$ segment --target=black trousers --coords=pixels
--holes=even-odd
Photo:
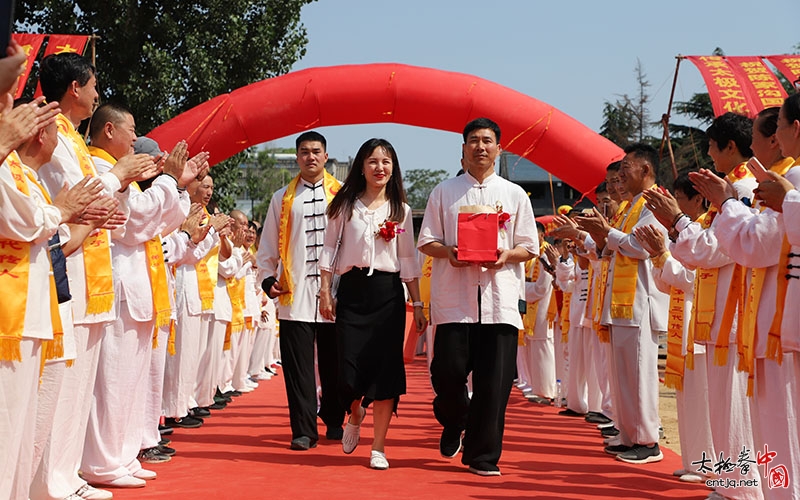
[[[279,337],[281,352],[281,359],[289,409],[289,413],[293,439],[305,436],[316,442],[319,437],[317,429],[317,408],[316,385],[314,365],[314,345],[316,340],[317,347],[318,366],[322,391],[319,415],[328,428],[340,428],[344,421],[344,409],[338,398],[337,387],[338,364],[336,327],[333,323],[316,323],[281,320]]]
[[[501,455],[505,413],[516,370],[516,357],[518,334],[517,328],[509,324],[450,323],[437,325],[434,343],[434,356],[431,366],[432,383],[437,395],[433,402],[434,415],[445,429],[465,430],[462,464],[469,465],[486,462],[496,465]],[[470,402],[466,385],[469,372],[472,372],[473,395]]]

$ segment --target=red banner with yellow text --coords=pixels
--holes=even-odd
[[[687,56],[686,58],[694,64],[700,72],[706,85],[715,115],[718,116],[727,112],[731,112],[755,117],[757,105],[746,92],[739,81],[732,65],[723,56]]]
[[[25,69],[18,79],[17,86],[17,90],[14,96],[15,99],[21,97],[26,83],[28,79],[35,60],[47,35],[41,34],[14,33],[11,38],[18,43],[26,53],[27,59]]]
[[[759,56],[726,56],[727,60],[731,65],[746,93],[753,98],[755,108],[750,108],[754,115],[766,108],[773,107],[780,107],[788,94],[776,76]]]
[[[89,39],[89,35],[61,35],[56,34],[48,36],[48,44],[42,57],[47,57],[48,55],[72,52],[83,55],[87,43]],[[38,83],[34,97],[42,96],[41,88]]]
[[[800,81],[800,55],[774,55],[765,57],[772,64],[791,82],[797,87],[798,81]]]

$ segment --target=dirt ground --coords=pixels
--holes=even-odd
[[[659,385],[659,413],[661,420],[661,424],[664,430],[664,436],[660,441],[659,445],[670,449],[680,456],[681,452],[678,428],[675,390],[667,388],[662,384]],[[660,380],[663,380],[664,373],[665,359],[659,358],[659,374]]]

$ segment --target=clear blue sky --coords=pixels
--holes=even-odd
[[[321,0],[304,7],[301,16],[309,37],[306,56],[296,63],[293,70],[322,66],[394,62],[460,72],[485,78],[548,103],[595,130],[601,128],[603,101],[614,101],[618,95],[638,92],[634,72],[638,57],[651,85],[651,118],[656,121],[666,110],[676,62],[675,55],[704,55],[721,46],[727,55],[769,55],[791,52],[800,39],[797,22],[800,17],[799,0],[764,0],[757,2],[738,0],[609,1],[465,0]],[[318,128],[328,139],[330,156],[342,159],[355,155],[359,146],[370,137],[384,137],[394,144],[402,169],[443,169],[454,175],[459,167],[461,138],[459,134],[394,124],[371,124]],[[686,100],[694,93],[706,91],[698,71],[686,60],[680,66],[676,100]],[[287,137],[269,144],[282,147],[294,147],[294,137]],[[681,124],[680,116],[672,119]]]

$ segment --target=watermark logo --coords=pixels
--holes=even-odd
[[[744,446],[734,461],[733,455],[726,457],[724,452],[720,452],[718,457],[708,456],[704,450],[701,459],[690,463],[697,467],[696,472],[703,475],[712,475],[721,476],[725,474],[733,474],[738,470],[740,476],[745,476],[749,474],[752,467],[763,467],[763,477],[770,489],[779,488],[789,488],[790,480],[787,467],[782,464],[771,465],[777,458],[777,452],[769,450],[765,444],[763,452],[757,450],[755,461],[751,457],[751,450]],[[727,477],[728,478],[707,479],[706,485],[713,488],[759,487],[759,478],[738,479]]]

